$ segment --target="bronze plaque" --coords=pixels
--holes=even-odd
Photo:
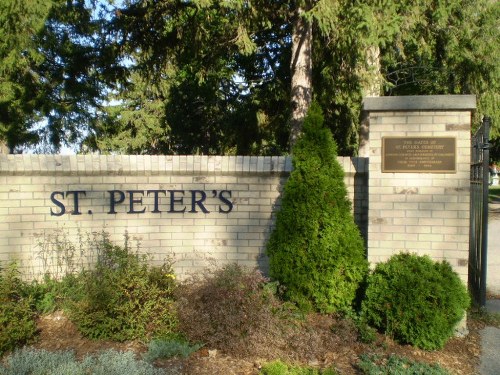
[[[382,137],[382,172],[391,172],[402,173],[406,172],[415,173],[456,173],[456,138],[450,137]]]

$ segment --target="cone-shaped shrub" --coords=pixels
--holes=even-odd
[[[470,299],[465,285],[447,262],[436,262],[427,256],[402,253],[391,257],[387,262],[378,264],[373,273],[369,276],[365,299],[363,300],[362,311],[368,322],[403,343],[408,343],[423,349],[433,350],[442,348],[448,339],[453,335],[455,326],[462,318],[470,303]]]
[[[323,127],[323,117],[319,107],[313,103],[304,123],[303,133],[293,150],[293,170],[284,188],[281,208],[277,215],[275,228],[272,233],[266,249],[270,259],[270,276],[285,285],[287,298],[307,309],[312,308],[321,312],[346,311],[350,309],[360,283],[366,275],[368,269],[363,241],[358,228],[355,223],[351,211],[351,204],[347,197],[343,170],[337,159],[337,148],[330,131]]]

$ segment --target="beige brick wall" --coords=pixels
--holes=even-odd
[[[175,270],[181,277],[214,261],[218,264],[234,262],[267,270],[265,245],[270,233],[283,186],[292,168],[290,159],[285,157],[201,156],[107,156],[85,155],[68,156],[54,155],[0,155],[0,264],[17,259],[26,275],[36,277],[48,270],[56,274],[64,274],[65,257],[73,259],[76,267],[92,262],[92,234],[106,231],[114,243],[123,244],[125,232],[129,237],[131,246],[151,255],[153,264],[161,264],[166,257],[173,257]],[[360,225],[366,234],[366,199],[367,159],[339,158],[346,173],[346,182]],[[125,194],[123,202],[112,207],[111,199],[120,200],[122,193],[109,191],[119,191]],[[219,198],[221,193],[233,205],[229,213],[229,204]],[[75,195],[79,197],[75,208]]]
[[[48,270],[61,274],[71,251],[76,267],[92,262],[92,233],[107,232],[113,242],[121,245],[127,232],[133,247],[150,254],[155,264],[161,264],[166,257],[173,257],[176,272],[181,276],[205,266],[213,261],[218,263],[235,262],[267,270],[265,245],[271,231],[283,186],[292,168],[291,161],[288,157],[192,156],[5,155],[0,153],[0,264],[17,259],[26,275],[35,277]],[[448,260],[466,282],[467,278],[469,223],[469,177],[471,112],[475,107],[475,98],[468,96],[407,97],[369,98],[364,103],[370,138],[363,141],[364,149],[359,152],[369,158],[338,158],[345,171],[345,179],[357,223],[367,241],[369,262],[376,264],[401,251],[408,251]],[[456,139],[456,173],[382,173],[382,138],[386,136],[411,137],[451,137]],[[124,191],[124,200],[111,210],[111,191]],[[78,197],[78,212],[74,212],[75,193]],[[231,201],[232,209],[228,213],[229,204],[219,195]],[[66,212],[60,216],[62,203]]]
[[[369,123],[369,215],[368,235],[369,261],[373,264],[387,260],[391,255],[404,251],[421,254],[426,254],[437,260],[448,260],[466,283],[468,270],[469,227],[470,141],[471,111],[475,106],[475,99],[469,96],[445,97],[426,97],[372,98],[365,102],[365,109],[368,113]],[[382,173],[382,139],[387,136],[408,137],[450,137],[456,139],[456,173]]]

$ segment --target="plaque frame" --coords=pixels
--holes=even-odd
[[[457,141],[456,137],[433,136],[384,136],[382,139],[382,156],[381,160],[382,168],[382,173],[457,173]]]

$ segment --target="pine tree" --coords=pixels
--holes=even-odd
[[[303,134],[299,138],[293,151],[293,170],[285,186],[280,210],[277,215],[275,228],[272,233],[266,249],[270,259],[270,275],[285,286],[287,298],[306,308],[312,308],[322,312],[349,311],[356,296],[359,285],[367,274],[368,268],[363,241],[358,228],[355,223],[351,211],[351,204],[347,197],[343,170],[337,159],[336,145],[329,130],[323,127],[323,117],[317,104],[313,104],[304,121]]]

